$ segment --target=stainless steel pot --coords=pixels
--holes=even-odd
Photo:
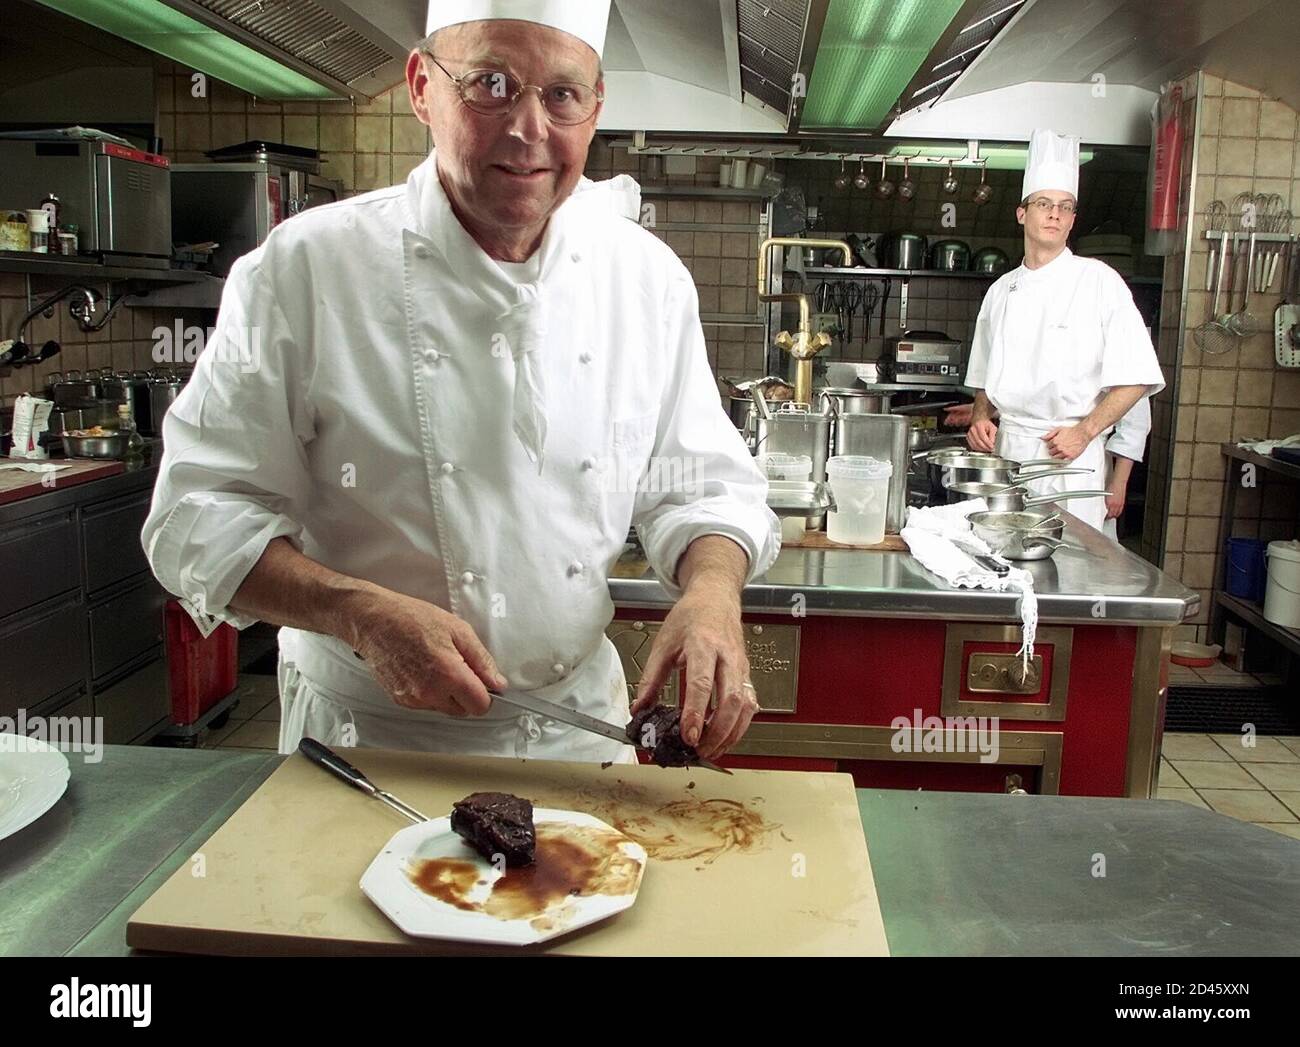
[[[986,247],[976,252],[971,260],[970,271],[992,275],[999,275],[1006,272],[1010,267],[1010,261],[1006,253],[995,247]]]
[[[826,464],[829,452],[833,419],[828,415],[787,406],[774,411],[770,419],[755,419],[755,454],[784,453],[810,456],[813,465],[811,481],[823,483],[826,479]],[[823,525],[824,515],[820,515],[809,524],[816,529]]]
[[[66,455],[71,458],[112,459],[124,458],[128,449],[128,434],[118,432],[103,436],[87,436],[79,437],[62,434],[61,438]]]
[[[894,269],[925,269],[928,239],[923,235],[905,232],[892,235],[887,239],[885,249],[886,267]]]
[[[959,483],[947,488],[947,500],[949,504],[976,498],[984,498],[990,511],[1017,513],[1029,507],[1082,497],[1106,497],[1108,492],[1101,490],[1066,491],[1042,495],[1031,495],[1027,487],[979,483]],[[1074,470],[1074,472],[1084,472],[1087,470]],[[1026,479],[1034,478],[1027,475]]]
[[[824,413],[829,413],[836,417],[847,415],[882,414],[884,409],[884,395],[871,393],[859,388],[845,387],[827,387],[817,391],[817,407]]]
[[[930,267],[934,270],[948,272],[966,271],[969,265],[971,257],[971,250],[969,244],[960,240],[944,240],[935,243],[930,250]]]
[[[996,553],[1007,559],[1020,561],[1048,559],[1063,543],[1064,520],[1052,520],[1040,513],[989,511],[971,514],[970,519],[975,534],[980,538]]]
[[[178,376],[156,376],[150,380],[148,387],[151,426],[150,435],[161,435],[164,416],[179,395],[183,384]]]

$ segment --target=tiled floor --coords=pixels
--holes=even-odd
[[[1243,745],[1239,735],[1165,734],[1159,776],[1158,798],[1210,809],[1300,839],[1300,737],[1256,737],[1250,747]],[[238,690],[242,699],[226,726],[203,739],[203,748],[278,749],[280,710],[275,676],[241,675]]]
[[[1300,737],[1259,738],[1245,739],[1240,735],[1178,734],[1165,734],[1159,773],[1158,798],[1206,808],[1300,839]]]
[[[1285,683],[1284,678],[1278,675],[1264,673],[1252,674],[1239,672],[1220,662],[1216,662],[1213,666],[1202,668],[1193,668],[1171,664],[1169,682],[1171,686],[1182,687],[1243,687],[1276,686]]]

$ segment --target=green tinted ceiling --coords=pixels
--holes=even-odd
[[[44,5],[168,58],[180,64],[263,98],[338,98],[339,94],[260,53],[175,10],[158,0],[40,0]]]
[[[904,89],[963,5],[964,0],[831,0],[816,58],[800,127],[807,130],[836,127],[870,129],[881,126]]]

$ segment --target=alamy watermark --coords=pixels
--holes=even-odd
[[[890,725],[894,732],[891,738],[891,749],[897,753],[978,753],[980,763],[997,763],[1000,751],[999,717],[954,716],[925,716],[919,708],[913,710],[912,719],[901,715],[892,719]]]
[[[11,736],[0,739],[0,752],[43,752],[47,744],[65,753],[72,752],[81,754],[85,763],[96,764],[102,760],[104,743],[103,718],[93,716],[28,716],[27,710],[19,708],[15,717],[0,716],[0,735]]]

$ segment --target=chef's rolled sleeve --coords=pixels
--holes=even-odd
[[[1100,387],[1107,389],[1123,386],[1142,385],[1146,387],[1146,396],[1154,395],[1164,389],[1165,381],[1149,333],[1127,285],[1121,276],[1106,266],[1100,289],[1103,335],[1103,351]]]
[[[164,452],[142,541],[152,569],[162,586],[178,597],[205,634],[222,621],[242,629],[257,620],[230,609],[229,603],[272,539],[285,536],[301,548],[303,509],[308,501],[310,486],[305,446],[311,439],[311,419],[300,391],[305,362],[276,298],[274,283],[259,266],[259,253],[238,260],[228,279],[215,330],[196,363],[194,375],[163,420]]]
[[[747,583],[767,572],[780,552],[780,524],[766,502],[767,482],[721,405],[708,364],[695,289],[684,269],[672,282],[665,303],[664,348],[670,356],[648,479],[638,488],[634,519],[651,568],[674,599],[683,592],[676,577],[677,564],[693,540],[708,535],[720,535],[735,541],[748,555]]]
[[[1151,414],[1149,397],[1143,396],[1129,412],[1118,421],[1106,443],[1106,450],[1110,453],[1137,462],[1143,461],[1147,441],[1151,427]]]

